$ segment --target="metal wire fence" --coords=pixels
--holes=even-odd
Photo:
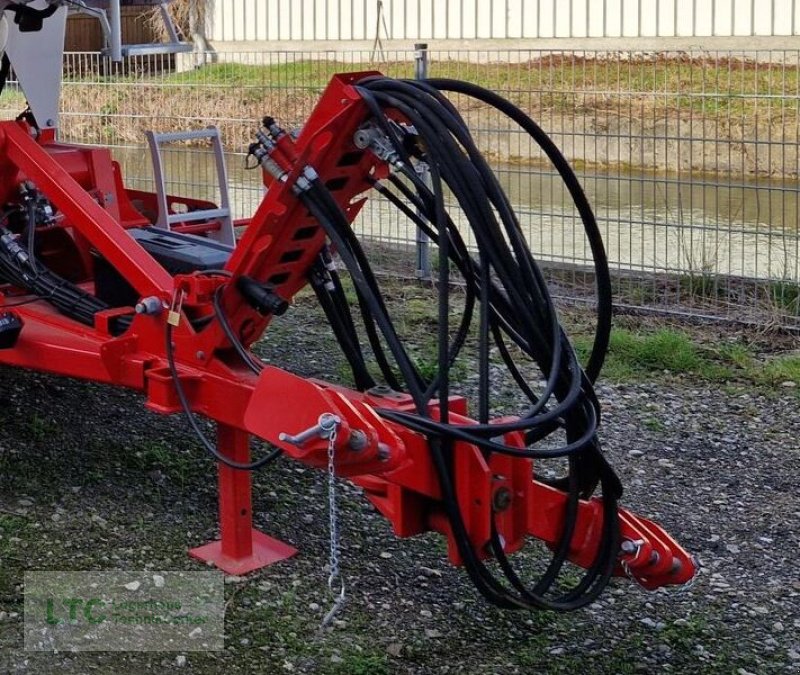
[[[800,51],[682,52],[649,53],[525,51],[429,52],[429,75],[465,79],[497,91],[527,112],[545,129],[574,165],[593,206],[605,238],[619,305],[676,313],[800,326]],[[301,127],[329,79],[335,72],[379,69],[392,76],[414,77],[416,52],[269,52],[169,57],[160,63],[132,61],[117,68],[95,53],[66,54],[61,134],[69,141],[113,145],[129,185],[142,189],[152,185],[151,163],[144,148],[144,130],[164,131],[218,125],[228,146],[231,195],[237,218],[251,215],[262,195],[260,176],[243,168],[243,153],[261,116],[271,114],[288,127]],[[535,255],[547,269],[557,296],[590,301],[592,286],[591,257],[578,215],[552,166],[521,130],[481,104],[460,100],[459,104],[479,143],[491,159],[518,212]],[[387,272],[415,275],[415,228],[377,199],[356,224]],[[172,191],[214,198],[212,156],[204,148],[177,146],[166,152]],[[22,102],[11,95],[5,101],[9,111]]]

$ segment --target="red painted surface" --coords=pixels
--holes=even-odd
[[[241,575],[290,557],[297,553],[296,549],[252,528],[252,507],[251,478],[249,473],[232,469],[221,463],[218,470],[220,533],[220,540],[189,550],[191,556],[201,560],[211,562],[228,574]],[[245,463],[250,461],[249,434],[227,425],[218,425],[218,449],[232,460]]]

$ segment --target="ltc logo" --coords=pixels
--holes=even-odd
[[[100,613],[105,606],[104,602],[96,597],[86,600],[79,598],[64,598],[60,600],[49,598],[46,604],[46,620],[49,625],[57,625],[65,622],[76,623],[83,619],[92,624],[99,624],[106,620],[105,614]]]

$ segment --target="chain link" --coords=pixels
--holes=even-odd
[[[340,541],[335,469],[335,446],[338,428],[338,420],[334,420],[328,433],[328,493],[330,546],[329,555],[329,569],[328,586],[331,593],[335,595],[333,604],[331,608],[322,620],[321,628],[328,626],[344,604],[345,598],[345,583],[340,571]],[[338,592],[336,588],[338,579],[339,585]]]

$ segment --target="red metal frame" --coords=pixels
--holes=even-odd
[[[314,425],[322,413],[333,413],[341,419],[337,445],[337,472],[364,488],[366,496],[392,524],[398,537],[434,530],[448,537],[451,561],[460,563],[441,504],[441,496],[425,438],[378,416],[376,409],[412,410],[410,397],[394,392],[357,392],[268,367],[257,378],[239,364],[216,321],[197,331],[186,317],[208,315],[213,293],[223,279],[190,275],[170,276],[125,230],[148,220],[131,201],[148,201],[147,193],[126,191],[107,150],[58,145],[52,138],[35,139],[24,123],[4,122],[0,126],[0,185],[6,186],[5,201],[23,179],[30,179],[57,208],[73,243],[63,254],[75,260],[73,275],[91,291],[90,250],[103,255],[142,296],[156,296],[167,304],[180,292],[182,319],[174,331],[175,358],[181,381],[194,411],[218,421],[220,450],[240,462],[249,458],[248,437],[253,434],[276,445],[292,458],[318,468],[326,465],[327,440],[315,438],[299,448],[282,440],[281,432],[295,433]],[[289,180],[272,184],[226,266],[234,280],[243,274],[275,286],[278,294],[289,301],[307,282],[307,271],[325,243],[324,233],[292,192],[292,185],[305,165],[314,166],[352,222],[362,207],[370,176],[384,176],[387,168],[370,153],[359,151],[352,143],[353,134],[369,116],[352,83],[363,74],[336,76],[295,143],[283,138],[279,157],[290,170]],[[144,393],[149,408],[167,414],[181,410],[165,356],[165,316],[134,315],[130,328],[120,337],[108,330],[113,317],[134,313],[130,307],[100,313],[93,328],[75,323],[42,300],[14,309],[24,319],[24,328],[14,349],[0,350],[1,363],[133,388]],[[478,551],[486,551],[497,491],[509,497],[498,517],[498,527],[509,552],[520,548],[530,535],[554,545],[562,528],[566,494],[534,480],[531,460],[495,455],[488,465],[477,448],[461,444],[455,469],[457,488],[468,533]],[[251,474],[219,466],[220,540],[190,551],[194,557],[211,561],[229,573],[241,574],[295,554],[295,549],[252,529]],[[620,509],[623,538],[636,543],[636,552],[621,554],[617,575],[630,574],[647,587],[685,583],[696,571],[691,557],[656,524]],[[601,539],[602,501],[597,498],[581,502],[570,558],[579,565],[589,565]],[[231,287],[223,294],[223,303],[234,330],[249,345],[262,335],[270,320],[252,309]],[[454,423],[470,424],[466,400],[454,398],[449,416]],[[365,434],[366,446],[353,451],[348,442],[355,431]],[[520,444],[522,439],[512,434],[505,441]]]

